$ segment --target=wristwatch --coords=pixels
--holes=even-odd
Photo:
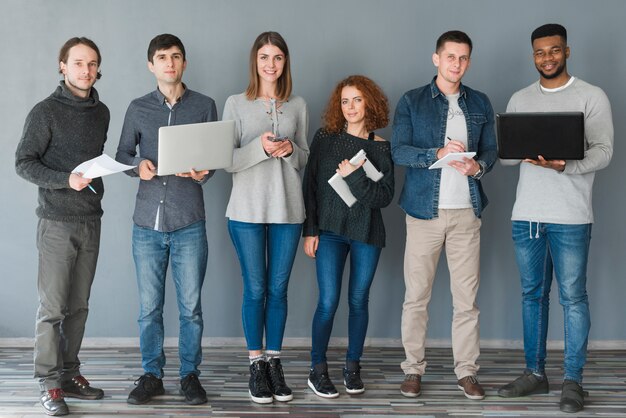
[[[483,166],[478,161],[479,169],[475,174],[471,176],[473,179],[478,180],[483,176],[484,172]]]

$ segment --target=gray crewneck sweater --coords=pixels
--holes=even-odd
[[[539,81],[515,93],[511,98],[507,107],[507,112],[537,112],[578,111],[584,113],[585,135],[585,155],[583,160],[567,160],[564,172],[535,166],[529,163],[521,163],[516,197],[511,220],[522,221],[567,224],[585,224],[593,222],[592,199],[592,188],[596,171],[606,167],[609,163],[613,153],[613,129],[611,109],[608,98],[602,90],[579,79],[575,79],[572,84],[561,90],[554,92],[547,92],[541,89]],[[503,165],[511,165],[521,162],[518,160],[501,160]]]
[[[226,170],[233,173],[233,185],[225,216],[234,221],[253,223],[303,223],[305,212],[301,184],[300,171],[305,167],[309,153],[307,141],[308,121],[308,113],[305,101],[297,96],[291,96],[279,109],[277,117],[281,136],[287,136],[293,145],[293,152],[289,157],[273,158],[265,154],[260,137],[265,132],[272,132],[273,119],[264,100],[259,99],[248,100],[244,93],[228,97],[224,107],[223,120],[236,120],[236,141],[232,166]]]
[[[17,174],[29,181],[39,186],[38,207],[36,212],[39,217],[57,221],[74,222],[97,219],[102,216],[101,202],[104,192],[102,178],[95,178],[90,185],[98,192],[94,193],[88,188],[79,191],[69,188],[69,177],[72,170],[81,163],[102,154],[109,124],[110,116],[109,110],[99,99],[97,91],[92,87],[89,97],[84,99],[73,95],[62,80],[54,93],[35,106],[27,116],[22,136],[17,148],[15,165]]]

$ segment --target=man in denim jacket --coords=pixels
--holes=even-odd
[[[493,167],[496,157],[493,110],[487,96],[461,84],[462,77],[469,67],[472,41],[464,32],[450,30],[439,37],[432,59],[438,73],[430,84],[407,92],[398,103],[394,119],[392,139],[392,154],[395,164],[406,167],[405,181],[399,203],[406,213],[407,235],[404,265],[406,291],[402,317],[402,339],[407,359],[401,365],[406,376],[400,391],[406,397],[418,397],[421,392],[421,377],[426,370],[425,345],[428,316],[427,309],[440,254],[444,244],[449,268],[454,310],[452,326],[452,341],[455,370],[459,387],[469,399],[484,399],[484,391],[476,378],[478,367],[476,361],[479,355],[479,328],[476,298],[479,282],[479,269],[481,212],[488,202],[480,184],[480,178]],[[475,152],[473,158],[461,157],[444,168],[429,170],[430,166],[450,153]]]

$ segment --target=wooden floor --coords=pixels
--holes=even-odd
[[[248,362],[244,352],[237,348],[204,348],[201,381],[208,393],[209,403],[201,406],[186,406],[178,392],[178,362],[176,349],[165,349],[168,360],[164,380],[166,393],[144,406],[133,406],[126,403],[127,396],[141,372],[138,348],[86,348],[81,352],[82,372],[96,386],[105,389],[105,399],[98,401],[67,400],[72,416],[101,417],[149,417],[199,416],[228,417],[352,417],[477,416],[503,417],[572,416],[558,411],[562,374],[562,353],[550,351],[547,371],[551,387],[550,394],[516,399],[503,399],[496,395],[497,388],[518,376],[523,363],[523,353],[518,350],[483,349],[480,360],[481,367],[479,378],[488,394],[484,401],[467,400],[457,387],[452,365],[451,349],[431,349],[427,351],[429,366],[423,381],[422,396],[411,400],[400,395],[399,389],[403,376],[399,364],[404,357],[400,348],[367,348],[362,363],[362,376],[366,386],[366,394],[354,396],[347,395],[342,385],[341,373],[343,350],[336,349],[329,352],[331,377],[341,393],[339,398],[332,400],[320,399],[306,385],[309,357],[308,349],[286,349],[282,356],[287,381],[294,391],[294,400],[288,403],[276,403],[264,406],[254,404],[249,399],[247,390]],[[585,389],[589,391],[584,412],[574,416],[626,417],[626,350],[591,351],[585,373]],[[32,348],[0,348],[0,418],[44,416],[38,401],[38,388],[32,376]]]

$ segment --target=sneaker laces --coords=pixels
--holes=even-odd
[[[137,386],[145,387],[144,386],[145,384],[147,380],[148,380],[152,377],[150,375],[146,374],[145,374],[141,376],[133,383]]]
[[[280,386],[282,386],[284,382],[284,374],[282,369],[282,365],[279,363],[272,367],[269,367],[269,373],[272,385],[275,387]]]
[[[255,366],[254,378],[255,384],[258,389],[264,391],[270,391],[267,380],[263,373],[263,371],[256,367]]]
[[[417,374],[409,374],[405,376],[405,381],[418,381],[419,379]]]
[[[478,381],[475,376],[470,375],[465,378],[468,381],[472,384],[478,384]]]
[[[323,386],[332,384],[331,379],[330,381],[329,375],[327,371],[320,373],[320,386]]]
[[[54,401],[60,400],[64,399],[64,391],[60,388],[55,388],[47,391],[49,397]]]
[[[183,379],[181,383],[181,388],[184,385],[183,389],[185,390],[190,387],[195,387],[199,384],[199,380],[198,375],[194,373],[190,373],[187,377]]]
[[[89,381],[83,376],[82,375],[78,375],[71,379],[75,382],[74,383],[81,387],[86,388],[84,387],[89,387],[90,385]]]

